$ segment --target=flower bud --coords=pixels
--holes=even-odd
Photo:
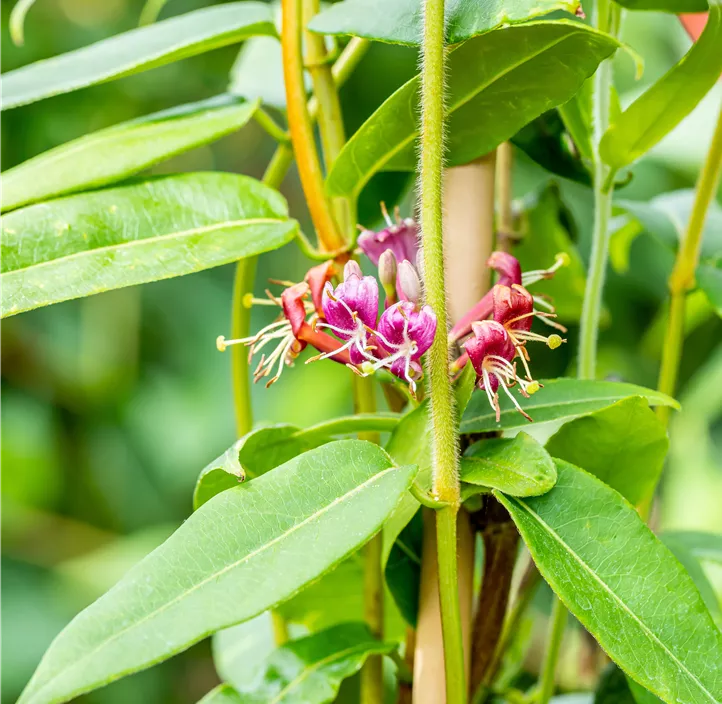
[[[397,302],[396,290],[397,270],[397,263],[396,258],[392,250],[388,249],[380,256],[378,266],[379,278],[386,296],[386,308]]]
[[[500,251],[493,251],[487,262],[487,266],[495,270],[499,275],[499,283],[509,286],[522,283],[522,273],[519,261],[512,255],[508,253]]]
[[[403,260],[398,267],[398,288],[401,299],[417,304],[420,302],[422,294],[421,286],[421,282],[415,268],[408,260]]]
[[[362,271],[358,263],[354,260],[350,260],[345,264],[343,273],[344,277],[344,281],[348,281],[351,276],[355,276],[359,278],[363,277]]]

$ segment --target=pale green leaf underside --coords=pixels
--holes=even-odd
[[[411,45],[419,44],[422,36],[422,4],[420,0],[399,0],[391,4],[383,0],[345,0],[329,7],[316,16],[309,25],[311,30],[322,34],[347,35],[392,43]],[[575,14],[580,6],[578,0],[517,0],[512,3],[496,0],[451,0],[445,4],[446,41],[450,44],[457,44],[497,28],[530,20],[557,10]]]
[[[632,504],[637,504],[651,497],[659,479],[669,444],[665,427],[644,398],[636,396],[619,401],[608,407],[568,422],[548,440],[546,447],[551,455],[580,467],[596,476],[621,494]]]
[[[259,105],[259,101],[247,102],[227,96],[214,98],[116,125],[74,140],[43,153],[7,171],[2,174],[2,209],[7,210],[58,196],[107,185],[124,179],[172,156],[210,142],[239,129],[248,122]]]
[[[664,394],[653,390],[627,383],[589,380],[561,379],[542,381],[543,388],[528,399],[518,396],[519,402],[536,424],[567,419],[592,412],[608,406],[619,400],[632,396],[641,396],[647,399],[651,405],[663,405],[679,408],[677,402]],[[475,391],[462,419],[461,428],[462,434],[529,427],[529,423],[514,407],[504,393],[500,394],[501,418],[498,424],[495,419],[495,411],[491,408],[484,392]]]
[[[449,84],[446,112],[448,121],[447,162],[451,165],[467,163],[493,149],[539,115],[569,100],[603,60],[612,54],[618,46],[616,41],[579,23],[561,20],[552,22],[534,22],[489,32],[460,46],[449,54]],[[363,124],[347,143],[331,169],[326,182],[327,191],[333,196],[357,195],[374,174],[382,170],[415,170],[417,163],[417,141],[419,126],[419,79],[418,75],[399,89]]]
[[[462,489],[465,496],[474,493],[475,487],[487,487],[497,489],[512,496],[532,496],[541,495],[552,488],[556,480],[556,471],[554,463],[548,452],[534,438],[522,432],[513,438],[493,438],[480,441],[468,448],[461,460],[460,479],[469,486]]]
[[[231,685],[225,684],[220,684],[212,690],[199,701],[198,704],[243,704],[243,701],[238,693]]]
[[[113,289],[192,273],[278,248],[293,239],[297,230],[297,221],[288,219],[286,202],[280,194],[250,177],[220,173],[197,173],[165,177],[134,184],[74,195],[16,210],[3,218],[0,242],[2,246],[2,315],[7,316],[35,308]]]
[[[7,109],[160,66],[234,43],[254,35],[276,35],[270,5],[258,2],[234,2],[195,11],[121,34],[74,51],[28,65],[4,74],[2,88],[2,108]]]
[[[269,656],[261,679],[252,687],[243,688],[240,693],[243,704],[324,704],[334,699],[343,680],[357,672],[370,655],[380,655],[392,652],[396,647],[395,643],[378,641],[372,637],[367,627],[361,623],[347,623],[338,625],[304,638],[292,641],[275,651]]]
[[[541,573],[569,609],[595,637],[610,656],[628,675],[668,703],[691,704],[718,704],[722,699],[722,634],[715,625],[694,583],[679,563],[646,526],[634,509],[613,490],[591,475],[562,461],[557,461],[558,481],[554,488],[544,496],[532,498],[513,498],[494,492],[511,514]]]
[[[76,617],[53,642],[20,700],[21,704],[55,704],[159,662],[216,631],[244,621],[289,598],[302,587],[328,571],[375,534],[415,477],[415,467],[395,468],[384,451],[369,443],[350,439],[326,445],[298,457],[255,480],[219,494],[190,516],[174,535],[126,575],[112,590]]]
[[[648,151],[688,115],[719,79],[722,69],[722,0],[711,0],[708,19],[702,34],[681,61],[677,64],[638,98],[614,121],[600,142],[600,154],[603,160],[614,169],[620,169],[632,163]]]

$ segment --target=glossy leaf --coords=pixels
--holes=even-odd
[[[494,31],[465,43],[449,54],[449,85],[446,111],[448,123],[447,161],[451,166],[466,163],[492,150],[542,113],[569,100],[602,60],[610,56],[618,46],[615,40],[574,21],[531,22]],[[357,195],[374,173],[382,170],[416,170],[420,78],[416,76],[389,97],[350,139],[335,162],[327,178],[327,190],[332,196]],[[563,60],[570,55],[576,56],[573,62]],[[509,95],[515,95],[519,99],[510,100]]]
[[[641,396],[647,399],[651,405],[664,405],[676,408],[680,407],[675,400],[657,391],[627,383],[591,380],[580,380],[562,378],[542,382],[544,387],[528,399],[519,396],[520,404],[531,416],[536,424],[569,419],[607,407],[620,400],[632,396]],[[475,391],[462,419],[461,428],[462,434],[529,427],[529,423],[514,407],[511,402],[504,394],[500,394],[501,420],[497,423],[485,393]]]
[[[241,694],[244,704],[324,704],[333,700],[343,679],[357,673],[369,655],[380,655],[389,653],[396,649],[396,644],[375,640],[363,623],[346,623],[298,640],[290,641],[269,656],[263,678],[253,688],[244,688]]]
[[[110,184],[119,181],[148,167],[182,152],[212,141],[241,128],[250,120],[258,106],[258,101],[246,102],[227,96],[220,96],[216,98],[157,113],[95,132],[45,152],[3,173],[2,208],[6,210],[66,194]]]
[[[243,700],[237,691],[230,684],[220,684],[212,690],[197,703],[199,704],[243,704]]]
[[[279,424],[255,429],[241,438],[228,450],[202,470],[195,487],[193,504],[195,510],[218,493],[234,486],[248,478],[257,477],[304,452],[331,441],[332,436],[361,432],[381,432],[393,430],[399,420],[399,414],[361,414],[333,419],[305,429],[286,424]]]
[[[130,75],[231,44],[237,43],[252,35],[276,35],[270,7],[265,3],[244,1],[224,4],[191,12],[109,38],[83,48],[20,68],[4,75],[2,91],[2,109],[8,109],[81,88]]]
[[[722,71],[722,53],[719,49],[722,44],[722,0],[711,0],[707,23],[702,34],[678,64],[677,64],[638,98],[612,123],[600,142],[600,154],[603,160],[614,169],[620,169],[634,162],[656,144],[687,116],[718,80]]]
[[[280,194],[250,177],[220,173],[197,173],[155,179],[135,184],[75,195],[17,210],[4,217],[2,227],[2,312],[4,316],[117,288],[184,275],[278,248],[292,239],[298,230],[296,221],[288,219],[286,202]]]
[[[554,463],[550,455],[539,442],[525,433],[521,432],[513,438],[491,438],[482,440],[470,446],[465,452],[461,460],[460,478],[464,484],[474,486],[463,486],[462,493],[468,497],[476,487],[497,489],[513,496],[532,496],[541,495],[551,489],[556,481],[556,471]]]
[[[511,514],[541,573],[569,609],[594,636],[615,662],[631,677],[665,701],[686,704],[714,703],[722,700],[722,670],[717,666],[722,649],[722,633],[715,625],[694,583],[679,563],[641,520],[634,508],[612,489],[591,475],[565,462],[557,461],[558,481],[553,489],[542,497],[522,498],[495,494]]]
[[[173,536],[126,575],[112,590],[73,620],[52,644],[20,700],[21,704],[61,702],[167,658],[216,631],[251,618],[281,602],[336,565],[376,533],[415,477],[415,467],[394,468],[388,455],[379,447],[355,439],[328,444],[298,457],[255,480],[219,494],[189,517]]]
[[[568,422],[548,440],[546,447],[551,455],[575,465],[596,476],[621,494],[631,503],[636,505],[652,497],[660,476],[669,444],[665,426],[650,408],[646,399],[635,396],[617,402],[608,407]]]
[[[422,34],[422,4],[420,0],[402,0],[391,3],[380,0],[344,0],[330,6],[315,17],[309,25],[311,30],[322,34],[355,36],[375,40],[399,44],[416,45],[420,43]],[[495,29],[522,22],[559,10],[575,14],[581,6],[577,0],[543,0],[539,3],[532,0],[518,0],[514,3],[492,0],[473,2],[469,0],[452,0],[445,5],[446,41],[450,44],[457,44]]]

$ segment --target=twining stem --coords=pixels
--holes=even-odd
[[[303,34],[302,9],[300,0],[282,0],[282,22],[281,39],[288,122],[299,175],[308,207],[321,247],[331,251],[340,249],[346,242],[336,222],[324,191],[322,170],[315,144],[313,127],[306,100],[306,92],[304,82],[302,54],[302,38]]]
[[[458,470],[458,434],[449,375],[449,357],[447,343],[448,321],[445,286],[442,214],[442,176],[443,164],[445,60],[446,56],[444,33],[444,0],[424,0],[423,65],[421,85],[421,107],[420,207],[422,234],[423,260],[426,301],[436,313],[438,322],[437,332],[427,358],[431,411],[433,466],[433,491],[436,497],[449,505],[436,512],[439,587],[446,680],[446,704],[465,704],[467,697],[457,572],[457,517],[460,501]]]
[[[568,618],[568,613],[566,608],[557,597],[553,602],[548,639],[540,684],[538,704],[547,704],[554,692],[555,686],[557,663],[564,633]]]
[[[717,123],[703,168],[698,179],[694,203],[688,224],[680,245],[673,270],[669,280],[670,306],[662,353],[662,359],[658,385],[659,390],[669,395],[674,395],[682,349],[684,329],[685,306],[687,294],[695,286],[695,271],[698,263],[705,222],[709,207],[715,196],[722,172],[722,109],[720,111]],[[666,426],[669,420],[670,408],[657,409],[658,415]]]
[[[597,343],[602,304],[602,296],[608,259],[609,241],[609,223],[611,216],[613,188],[613,180],[610,176],[610,167],[604,163],[599,153],[599,145],[604,134],[609,128],[613,64],[610,58],[601,63],[594,76],[592,95],[593,130],[592,139],[594,162],[593,185],[594,189],[594,224],[591,255],[580,324],[580,339],[578,363],[578,377],[584,379],[594,379],[596,374]],[[597,29],[613,34],[618,31],[620,8],[610,0],[597,0],[594,12],[594,23]]]

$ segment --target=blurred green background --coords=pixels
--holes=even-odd
[[[188,516],[197,472],[235,440],[228,357],[215,351],[216,336],[228,333],[233,267],[229,267],[62,304],[9,319],[2,325],[2,702],[14,702],[52,638],[81,609],[108,589],[130,565],[151,550]],[[142,74],[9,111],[3,115],[2,146],[3,170],[77,136],[132,118],[224,92],[239,47],[230,47]],[[701,305],[685,345],[680,394],[685,407],[672,426],[673,442],[659,519],[665,527],[722,530],[719,502],[722,485],[722,323]],[[624,275],[610,273],[606,295],[607,313],[600,354],[603,375],[655,386],[666,279],[671,255],[646,234],[633,243],[630,270]],[[9,1],[2,4],[2,62],[6,70],[67,51],[136,26],[144,3],[140,0],[39,0],[27,17],[25,47],[14,47],[8,36]],[[253,390],[257,422],[288,422],[306,425],[350,410],[350,373],[329,362],[290,369],[277,386]],[[712,115],[721,98],[719,88],[635,169],[635,177],[619,197],[644,200],[663,192],[692,186],[712,130]],[[176,658],[82,698],[88,702],[195,702],[217,682],[207,642]],[[617,83],[624,103],[670,67],[686,50],[690,42],[673,16],[628,14],[623,38],[646,59],[643,79],[635,81],[633,61],[622,52],[616,59]],[[342,93],[348,129],[353,130],[392,90],[411,75],[418,59],[412,49],[375,45]],[[154,173],[206,170],[236,171],[260,177],[274,147],[270,139],[253,122],[240,132],[175,158],[154,169]],[[572,238],[585,258],[592,221],[590,190],[554,178],[558,186],[545,196],[553,217],[534,209],[526,222],[531,237],[544,238],[545,228],[556,227],[562,240]],[[404,191],[407,214],[411,200],[409,176],[385,175],[374,180],[364,197],[359,216],[365,225],[374,226],[381,198],[392,204]],[[298,280],[308,265],[293,244],[262,259],[256,285],[261,296],[269,277]],[[514,185],[521,203],[530,203],[551,176],[519,153]],[[542,378],[571,372],[577,332],[572,328],[564,350],[535,356],[535,373]],[[310,231],[296,174],[292,171],[282,188],[294,213]],[[169,0],[161,18],[212,4],[198,0]],[[264,323],[262,309],[253,326]]]

